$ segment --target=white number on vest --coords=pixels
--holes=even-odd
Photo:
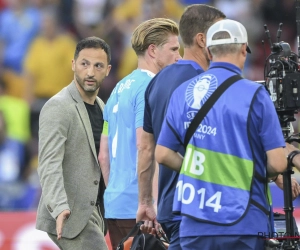
[[[222,206],[221,205],[221,200],[222,192],[219,191],[207,199],[205,196],[206,190],[205,188],[202,188],[197,191],[197,194],[201,195],[200,196],[200,200],[199,209],[203,209],[205,207],[204,206],[213,208],[215,213],[218,213]],[[195,197],[195,189],[193,185],[189,183],[187,183],[183,184],[183,181],[179,181],[177,184],[176,188],[178,188],[178,201],[180,201],[184,204],[191,204]]]
[[[205,202],[205,206],[214,208],[214,212],[216,212],[217,213],[221,207],[220,203],[221,199],[222,192],[218,191]],[[206,192],[205,188],[202,188],[197,191],[197,193],[201,196],[200,199],[200,203],[199,208],[202,209],[204,208],[205,190]]]

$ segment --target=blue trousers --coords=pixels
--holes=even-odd
[[[179,229],[181,220],[177,221],[172,221],[164,223],[161,223],[161,225],[168,238],[170,242],[170,244],[168,248],[168,250],[182,250],[181,245],[180,247]]]

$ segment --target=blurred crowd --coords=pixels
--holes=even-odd
[[[213,5],[225,13],[228,18],[237,20],[244,24],[249,33],[249,44],[253,53],[248,57],[244,73],[245,77],[254,80],[263,80],[263,70],[265,59],[270,53],[270,45],[265,34],[264,24],[267,24],[273,42],[276,42],[276,35],[279,23],[283,23],[280,41],[284,41],[290,44],[293,51],[297,53],[297,39],[295,1],[273,0],[0,0],[0,210],[26,210],[35,209],[40,195],[40,188],[36,170],[37,166],[38,138],[38,119],[40,110],[46,101],[72,81],[73,75],[71,68],[71,63],[76,44],[79,39],[90,36],[97,36],[102,38],[111,46],[112,54],[112,71],[101,87],[99,95],[105,103],[117,82],[136,68],[136,56],[130,45],[130,39],[131,33],[136,26],[144,20],[156,17],[166,17],[178,21],[186,5],[197,3]]]

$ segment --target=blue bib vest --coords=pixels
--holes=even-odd
[[[251,200],[251,195],[253,191],[252,185],[254,176],[265,176],[261,179],[265,181],[266,171],[265,167],[257,170],[249,138],[249,125],[252,102],[256,92],[261,86],[245,79],[238,81],[228,88],[211,109],[201,123],[187,146],[176,189],[173,206],[174,211],[201,221],[205,221],[221,225],[230,225],[238,222],[246,212],[250,202],[260,208],[266,213],[268,205],[266,200],[255,201]],[[185,113],[188,118],[195,116],[195,115],[214,90],[225,80],[233,74],[229,72],[226,77],[217,77],[219,69],[211,69],[204,74],[200,75],[198,79],[194,79],[186,88],[186,98]],[[197,91],[202,91],[207,88],[206,94],[202,96],[200,102],[196,99]],[[199,84],[209,78],[209,85]],[[188,127],[190,118],[185,121],[185,127]],[[266,182],[261,180],[261,185],[266,186]],[[248,95],[238,95],[243,92]]]

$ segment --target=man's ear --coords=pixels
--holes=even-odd
[[[149,54],[151,58],[154,58],[156,53],[156,46],[154,44],[150,44],[147,49],[147,53]]]
[[[112,67],[111,65],[108,65],[106,73],[106,76],[108,76]]]
[[[196,43],[197,43],[199,47],[204,48],[205,48],[206,44],[206,37],[204,33],[197,33],[195,37]]]
[[[242,51],[243,56],[245,56],[246,57],[248,52],[247,52],[246,48],[247,50],[247,44],[243,44],[241,49]]]
[[[75,72],[75,61],[76,60],[72,59],[72,71]]]

